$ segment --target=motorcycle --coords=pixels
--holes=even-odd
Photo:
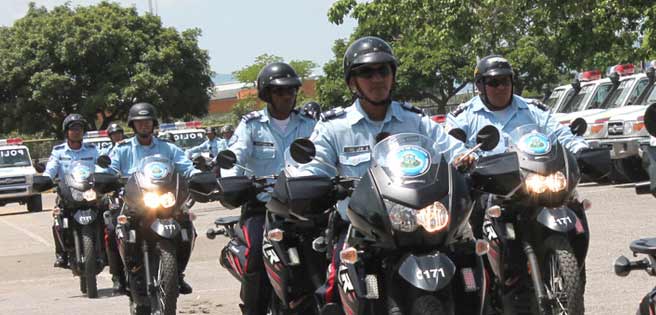
[[[73,161],[70,166],[70,171],[61,179],[54,182],[47,176],[35,176],[33,186],[35,190],[41,192],[56,186],[59,199],[59,207],[53,210],[54,223],[56,230],[56,240],[65,251],[69,259],[69,266],[74,275],[79,276],[80,291],[90,298],[98,298],[97,281],[96,276],[103,270],[107,263],[104,246],[104,234],[105,228],[103,224],[100,203],[101,195],[111,191],[111,177],[108,178],[107,174],[94,173],[95,166],[93,161]]]
[[[122,195],[123,209],[117,219],[116,231],[119,251],[125,267],[129,293],[131,314],[158,314],[171,315],[176,313],[179,284],[179,271],[187,261],[184,257],[191,254],[196,235],[191,222],[195,217],[185,205],[190,198],[203,199],[190,192],[191,185],[202,192],[216,185],[216,178],[211,174],[202,173],[191,178],[189,182],[176,172],[172,161],[159,155],[154,155],[141,160],[136,171],[127,178]]]
[[[471,209],[471,202],[465,176],[448,163],[433,147],[434,141],[422,135],[405,133],[388,136],[376,144],[372,152],[373,163],[352,192],[346,213],[350,221],[344,247],[339,252],[341,263],[338,267],[337,280],[342,309],[321,310],[323,314],[407,314],[482,314],[485,297],[485,286],[483,261],[481,256],[488,242],[468,239],[461,233],[466,229]],[[488,128],[479,135],[480,146],[486,149],[496,146],[495,131]],[[294,158],[301,164],[314,158],[314,145],[307,140],[300,140],[306,154]]]
[[[489,242],[490,248],[486,258],[493,275],[491,302],[492,307],[505,314],[524,313],[553,314],[584,314],[583,294],[585,285],[585,262],[589,241],[589,232],[583,209],[590,208],[590,201],[584,200],[580,205],[576,199],[575,189],[580,179],[578,159],[560,144],[556,137],[545,135],[536,125],[521,126],[509,134],[507,139],[508,149],[505,153],[481,157],[470,173],[473,188],[476,192],[489,194],[482,227],[484,236]],[[609,151],[604,149],[584,150],[578,158],[579,162],[592,172],[603,173],[608,170]],[[578,125],[586,123],[577,119],[572,128],[579,131],[587,129]],[[519,263],[517,257],[525,258],[528,263]],[[515,290],[503,292],[514,283]],[[520,304],[514,303],[508,299],[521,300]],[[529,298],[518,295],[523,293],[527,294]],[[514,277],[507,274],[514,271]]]
[[[635,261],[630,261],[627,257],[623,256],[618,257],[614,263],[614,271],[616,275],[623,277],[627,277],[632,270],[643,270],[651,276],[656,276],[656,238],[645,238],[632,241],[629,247],[634,257],[640,254],[645,257]],[[636,313],[638,315],[647,315],[656,314],[656,287],[643,298]],[[644,119],[648,131],[651,136],[656,136],[656,104],[651,104],[646,111]],[[635,188],[637,194],[652,194],[650,182],[636,184]],[[654,181],[656,179],[652,178],[649,180]]]
[[[220,190],[207,196],[208,200],[219,200],[223,206],[230,210],[250,204],[259,204],[264,205],[270,194],[269,190],[273,187],[276,175],[258,177],[254,176],[231,176],[218,178]],[[245,275],[247,259],[247,238],[240,226],[240,216],[229,216],[215,219],[215,227],[207,230],[206,235],[207,239],[215,239],[217,235],[223,235],[230,240],[221,251],[219,262],[222,267],[229,271],[231,275],[241,283]],[[236,163],[237,159],[233,151],[225,150],[218,153],[217,163],[221,169],[230,169],[234,167],[242,168],[251,173],[251,171]],[[269,297],[269,301],[263,302],[268,304],[270,313],[280,307],[274,304],[277,300]]]

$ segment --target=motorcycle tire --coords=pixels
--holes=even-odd
[[[175,315],[176,313],[178,292],[178,271],[176,249],[174,242],[167,240],[161,240],[158,242],[159,260],[159,267],[156,274],[157,278],[158,288],[156,292],[156,297],[160,307],[162,315]]]
[[[145,305],[138,305],[131,300],[130,303],[130,315],[151,315],[150,308],[149,306]]]
[[[541,264],[543,282],[547,290],[551,292],[558,301],[551,311],[551,314],[562,314],[563,311],[570,315],[583,315],[584,306],[580,305],[583,301],[582,291],[580,288],[580,273],[577,259],[572,248],[567,239],[560,235],[552,235],[545,240],[544,245],[544,256]],[[561,304],[564,310],[559,308]]]
[[[414,300],[411,306],[411,310],[410,314],[413,315],[446,314],[446,310],[439,299],[434,296],[429,295],[419,296],[416,300]]]
[[[90,225],[86,225],[82,227],[82,243],[84,262],[84,276],[80,279],[84,278],[84,284],[86,288],[86,293],[88,298],[97,298],[98,296],[96,273],[97,264],[96,259],[96,253],[94,244],[95,242],[95,233],[94,226]]]

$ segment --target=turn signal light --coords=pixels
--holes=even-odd
[[[583,199],[582,202],[583,209],[587,211],[589,209],[593,206],[592,205],[591,201],[587,199]]]
[[[283,240],[283,231],[279,229],[273,229],[267,232],[267,239],[271,241],[279,242]]]
[[[119,215],[117,218],[117,222],[120,224],[126,224],[128,221],[127,216],[123,215]]]
[[[498,218],[501,216],[502,212],[501,206],[495,205],[487,209],[486,212],[487,215],[492,218]]]
[[[484,255],[488,253],[490,248],[489,243],[488,241],[481,239],[480,239],[476,241],[475,251],[478,256],[480,256]]]
[[[350,264],[355,264],[358,260],[358,255],[357,250],[353,247],[349,247],[344,249],[340,252],[340,258],[342,262]]]

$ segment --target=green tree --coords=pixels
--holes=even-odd
[[[67,113],[78,112],[94,122],[96,113],[109,114],[104,121],[105,126],[110,120],[124,118],[133,103],[143,101],[154,103],[164,120],[182,117],[187,114],[199,115],[207,113],[211,84],[208,52],[198,47],[199,29],[191,29],[181,32],[169,27],[164,27],[159,17],[147,14],[140,17],[134,7],[124,8],[115,3],[102,2],[98,5],[71,7],[69,3],[49,10],[31,3],[25,17],[18,20],[10,27],[0,29],[0,112],[2,119],[0,127],[3,131],[16,129],[25,133],[43,132],[49,134],[61,134],[61,122]]]
[[[379,36],[391,43],[400,62],[397,74],[396,97],[405,100],[431,100],[443,111],[448,100],[473,79],[473,70],[478,58],[494,53],[506,56],[513,64],[516,70],[517,92],[526,89],[541,91],[547,84],[555,82],[559,76],[570,71],[593,66],[601,68],[624,61],[632,61],[645,56],[644,52],[634,47],[640,36],[640,27],[646,8],[653,5],[637,0],[618,1],[606,0],[601,1],[587,0],[574,2],[521,0],[517,1],[490,0],[482,1],[460,1],[380,0],[361,2],[354,0],[337,0],[328,11],[328,20],[339,25],[347,15],[359,21],[351,39],[367,35]],[[334,47],[335,59],[324,66],[326,77],[319,82],[319,94],[323,103],[342,105],[350,99],[350,91],[343,89],[343,70],[339,65],[347,42],[337,41]]]

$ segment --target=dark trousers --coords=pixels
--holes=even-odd
[[[267,299],[269,298],[271,290],[267,275],[264,267],[262,249],[263,235],[265,220],[264,214],[253,214],[244,217],[242,226],[241,226],[245,239],[247,248],[246,257],[245,273],[242,280],[241,294],[240,295],[243,302],[242,309],[245,315],[262,315],[266,314]]]

